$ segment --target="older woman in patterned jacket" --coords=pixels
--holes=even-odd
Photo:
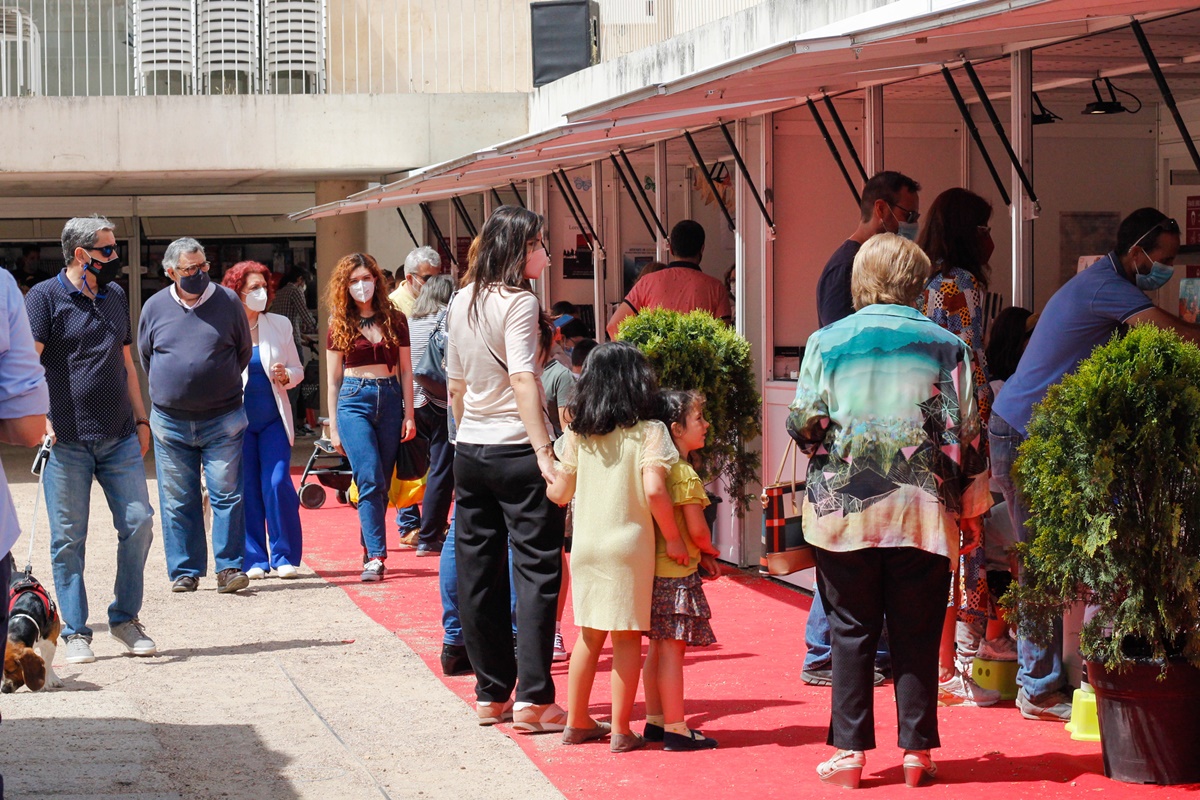
[[[982,515],[991,505],[974,388],[970,347],[913,308],[929,274],[930,262],[918,246],[891,233],[868,239],[853,262],[852,295],[857,313],[814,333],[808,341],[787,429],[810,459],[803,514],[806,539],[816,547],[818,587],[829,616],[833,653],[832,715],[828,743],[839,749],[816,769],[821,780],[856,788],[868,749],[875,748],[872,691],[874,648],[886,616],[890,643],[906,782],[914,786],[937,774],[929,750],[939,746],[936,714],[939,640],[953,562],[978,543]]]

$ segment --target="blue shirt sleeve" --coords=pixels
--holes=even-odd
[[[48,413],[49,397],[40,358],[34,346],[34,340],[22,296],[12,275],[6,270],[0,270],[0,311],[6,324],[0,326],[0,418],[13,419]]]
[[[25,298],[25,306],[33,337],[35,341],[44,344],[49,340],[51,329],[51,306],[49,297],[39,284],[32,288]]]
[[[1123,324],[1132,316],[1152,307],[1153,303],[1147,295],[1130,282],[1110,271],[1108,279],[1098,286],[1091,303],[1091,311],[1099,317]]]

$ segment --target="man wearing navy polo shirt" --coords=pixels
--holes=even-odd
[[[1107,343],[1114,333],[1143,322],[1174,330],[1187,341],[1200,344],[1200,330],[1155,306],[1145,292],[1160,288],[1170,279],[1181,242],[1179,224],[1155,208],[1142,208],[1129,215],[1119,226],[1115,250],[1069,280],[1047,303],[1017,368],[994,401],[989,427],[991,469],[1011,512],[1013,528],[1021,541],[1028,541],[1029,505],[1015,488],[1011,478],[1012,463],[1021,444],[1025,441],[1033,406],[1044,398],[1050,386],[1074,371],[1095,347]],[[1036,645],[1018,633],[1018,709],[1026,719],[1070,720],[1071,707],[1062,660],[1063,632],[1060,618],[1049,646]]]
[[[50,396],[50,411],[46,429],[56,440],[44,471],[44,490],[49,521],[52,570],[66,647],[65,662],[75,664],[95,661],[84,580],[85,551],[89,525],[90,490],[94,478],[100,483],[117,527],[117,565],[114,600],[108,607],[109,632],[133,655],[149,656],[157,650],[138,619],[143,599],[144,569],[152,538],[152,519],[143,460],[151,439],[132,353],[128,303],[123,288],[112,282],[120,270],[113,224],[101,216],[70,219],[63,228],[61,239],[66,266],[59,274],[32,287],[25,301],[35,343],[44,368]]]

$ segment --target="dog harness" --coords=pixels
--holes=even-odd
[[[29,614],[22,612],[13,612],[18,600],[22,594],[31,594],[42,604],[46,624],[49,628],[58,615],[56,606],[40,582],[29,573],[25,573],[24,577],[12,585],[10,592],[9,613],[9,620],[18,617],[23,617],[29,620],[38,632],[38,638],[42,638],[42,629],[38,622]]]

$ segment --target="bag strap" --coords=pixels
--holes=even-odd
[[[798,458],[798,447],[795,441],[789,438],[788,446],[780,463],[774,483],[778,484],[781,482],[789,455],[792,459],[792,478],[791,485],[794,491],[797,482]],[[796,499],[796,491],[789,492],[791,500],[792,508],[794,512],[798,510]]]

